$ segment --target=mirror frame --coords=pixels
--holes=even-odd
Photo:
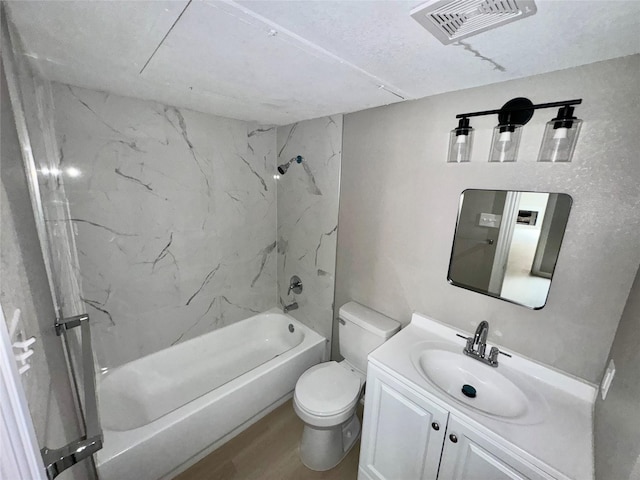
[[[559,256],[564,242],[573,204],[573,198],[570,194],[562,192],[550,192],[542,191],[520,190],[492,189],[484,188],[466,188],[460,194],[457,211],[457,216],[454,230],[447,274],[447,281],[451,285],[513,304],[533,310],[540,310],[546,306],[548,299]],[[522,303],[512,299],[505,298],[487,291],[457,282],[451,278],[452,263],[455,246],[456,236],[458,231],[464,198],[464,194],[469,191],[506,192],[532,193],[555,194],[567,196],[569,200],[569,209],[563,231],[560,239],[560,243],[550,279],[549,288],[546,295],[544,303],[540,306],[533,306]]]

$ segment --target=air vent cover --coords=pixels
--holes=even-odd
[[[410,14],[417,21],[431,33],[441,42],[446,45],[465,38],[535,14],[537,10],[534,0],[432,0],[413,9]]]

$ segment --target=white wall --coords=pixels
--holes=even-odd
[[[92,317],[96,352],[101,367],[112,367],[259,313],[276,305],[276,185],[274,180],[276,136],[275,128],[261,128],[257,125],[130,98],[121,97],[55,83],[54,94],[59,162],[75,228],[84,303]],[[69,175],[69,167],[77,169],[78,176]]]
[[[638,123],[640,116],[640,57],[638,55],[354,113],[344,117],[343,152],[336,280],[336,309],[352,298],[406,324],[415,310],[471,332],[480,320],[490,321],[490,340],[532,358],[593,382],[598,381],[640,259],[640,175]],[[574,201],[547,304],[542,310],[534,311],[449,285],[446,279],[460,193],[466,188],[504,189],[569,193]],[[557,114],[555,109],[538,111],[524,130],[518,163],[509,164],[487,164],[492,129],[497,122],[496,116],[473,119],[476,136],[472,161],[467,164],[446,164],[448,132],[456,126],[455,114],[497,108],[516,96],[526,96],[536,103],[577,98],[585,99],[575,113],[585,121],[572,164],[538,164],[536,160],[545,123]]]
[[[613,359],[616,366],[616,373],[605,401],[598,395],[595,408],[594,423],[595,458],[596,475],[597,479],[635,480],[639,478],[640,452],[640,416],[638,411],[640,402],[640,351],[637,347],[640,343],[640,271],[639,269],[609,355]]]

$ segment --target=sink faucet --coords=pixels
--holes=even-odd
[[[489,325],[487,321],[481,321],[477,327],[473,338],[472,349],[476,351],[479,356],[483,357],[485,353],[486,347],[486,340],[488,335]]]
[[[463,353],[475,359],[494,367],[498,367],[498,362],[497,357],[500,352],[497,347],[491,347],[488,357],[485,355],[486,349],[486,340],[488,335],[489,325],[487,321],[481,321],[478,326],[473,337],[468,337]]]

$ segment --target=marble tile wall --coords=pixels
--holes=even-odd
[[[59,164],[70,205],[71,223],[75,231],[82,285],[82,301],[94,320],[95,351],[101,367],[113,367],[276,306],[276,188],[274,180],[276,137],[275,129],[158,104],[54,83],[53,91]]]
[[[335,265],[342,141],[342,114],[297,123],[277,129],[278,166],[300,154],[304,159],[301,164],[293,162],[287,172],[279,177],[277,194],[278,216],[278,292],[280,305],[289,304],[295,300],[300,305],[298,309],[289,313],[325,337],[331,340],[333,308]],[[302,294],[287,294],[290,279],[292,275],[299,275],[304,285]]]

